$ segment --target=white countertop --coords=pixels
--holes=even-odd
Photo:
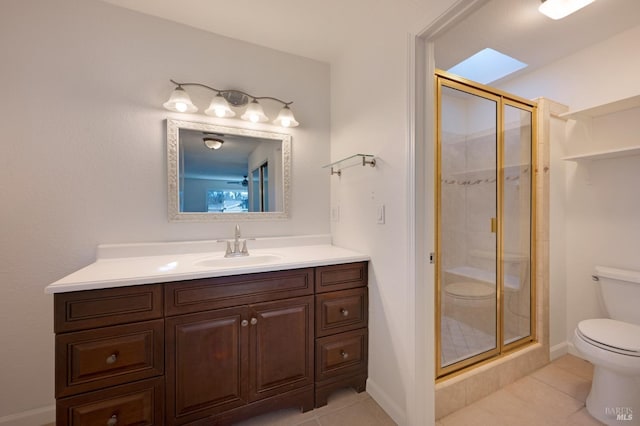
[[[97,261],[45,287],[46,294],[105,288],[234,275],[365,261],[370,259],[369,256],[332,245],[330,236],[326,235],[292,237],[260,238],[247,241],[249,257],[224,259],[225,244],[213,240],[205,241],[103,245],[98,246]],[[224,264],[216,267],[198,265],[199,261],[211,259]],[[253,264],[245,264],[261,258],[266,260]]]

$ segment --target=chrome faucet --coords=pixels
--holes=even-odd
[[[240,239],[241,235],[239,224],[235,226],[233,245],[231,240],[226,240],[226,248],[225,257],[229,257],[248,256],[247,241],[246,239],[242,240]]]

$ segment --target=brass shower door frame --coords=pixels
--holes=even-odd
[[[468,80],[440,70],[436,70],[435,77],[436,96],[435,103],[436,118],[435,169],[435,248],[435,336],[436,379],[441,380],[452,377],[476,366],[494,360],[524,345],[534,343],[537,339],[536,320],[536,214],[537,142],[536,103],[532,101]],[[442,115],[441,104],[443,86],[481,97],[496,102],[497,161],[496,174],[496,309],[496,347],[443,368],[441,360],[442,343],[441,338],[442,296],[441,255],[442,232],[441,225],[442,190],[441,149],[442,142],[441,121]],[[504,345],[504,246],[503,223],[504,191],[504,108],[508,105],[531,113],[531,124],[530,203],[529,208],[530,226],[529,257],[530,307],[530,335]]]

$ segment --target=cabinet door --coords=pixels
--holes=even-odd
[[[250,341],[251,345],[250,368],[250,400],[254,401],[293,389],[312,384],[314,380],[314,354],[313,347],[314,301],[313,296],[301,297],[251,305],[249,310],[250,316]]]
[[[167,400],[167,423],[172,424],[182,424],[246,404],[248,392],[248,334],[247,306],[173,317],[166,320]]]

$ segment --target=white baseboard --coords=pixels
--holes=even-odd
[[[577,357],[584,359],[583,355],[578,352],[574,345],[571,341],[566,341],[559,344],[555,345],[550,348],[550,357],[551,361],[552,361],[566,354],[570,354]]]
[[[555,345],[550,348],[550,360],[552,361],[568,353],[568,349],[570,342],[566,341],[559,344]]]
[[[568,353],[577,357],[584,359],[583,355],[579,353],[577,349],[575,347],[572,342],[568,342],[568,346],[567,344],[568,349]]]
[[[42,426],[51,424],[55,424],[56,419],[55,416],[55,405],[53,405],[14,414],[8,416],[0,417],[0,426]]]
[[[400,426],[407,425],[407,418],[405,410],[402,409],[393,401],[389,397],[371,378],[367,378],[366,391],[395,422]]]

